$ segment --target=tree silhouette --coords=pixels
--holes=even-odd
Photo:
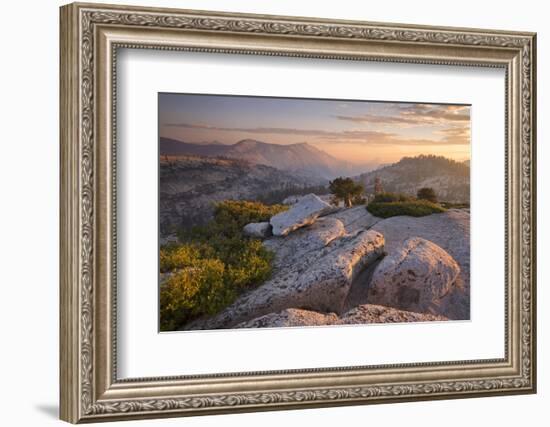
[[[426,200],[435,203],[437,202],[437,197],[435,192],[433,188],[425,187],[420,189],[419,189],[417,193],[417,198],[422,200]]]
[[[356,204],[362,200],[361,196],[364,191],[364,188],[362,184],[356,182],[350,178],[345,178],[341,177],[335,179],[329,183],[329,188],[334,197],[335,201],[344,201],[345,207],[351,207],[355,202]]]

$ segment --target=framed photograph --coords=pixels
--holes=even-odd
[[[536,36],[531,33],[87,4],[73,4],[61,7],[61,207],[60,360],[61,418],[72,423],[299,408],[530,393],[536,392],[536,237],[535,128]]]

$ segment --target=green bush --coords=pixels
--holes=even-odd
[[[171,245],[163,247],[160,252],[160,271],[164,273],[175,269],[179,269],[191,266],[199,257],[199,252],[196,247],[189,245],[179,245],[171,244]]]
[[[233,253],[227,259],[226,266],[225,279],[227,286],[235,289],[238,291],[242,291],[262,283],[269,278],[271,271],[271,263],[274,255],[262,246],[261,241],[254,239],[245,239],[242,247]]]
[[[271,216],[289,208],[281,205],[266,205],[257,202],[237,201],[224,201],[216,205],[213,220],[208,224],[179,234],[181,244],[162,247],[160,253],[160,270],[164,273],[172,273],[161,286],[160,315],[161,330],[168,331],[176,329],[188,322],[202,316],[213,315],[232,303],[245,290],[259,285],[269,278],[272,268],[273,253],[264,248],[260,240],[244,237],[241,229],[248,223],[268,220]]]
[[[253,222],[260,222],[268,220],[274,215],[288,209],[288,206],[279,204],[273,205],[266,205],[260,202],[244,201],[227,200],[216,204],[214,215],[214,221],[225,226],[232,225],[237,227],[239,233],[246,224]]]
[[[406,215],[416,217],[420,217],[436,213],[441,213],[446,211],[446,209],[436,204],[423,200],[411,200],[413,201],[395,202],[372,202],[368,204],[367,209],[370,213],[378,217],[385,218],[396,216]]]
[[[188,321],[201,315],[214,313],[232,300],[231,290],[224,287],[224,265],[220,260],[212,259],[196,259],[192,264],[192,265],[176,271],[162,284],[160,292],[160,307],[161,331],[172,331]]]
[[[226,200],[216,204],[214,211],[214,219],[204,226],[197,226],[188,231],[181,232],[179,236],[180,240],[185,241],[191,240],[198,241],[210,241],[210,239],[227,238],[242,238],[242,228],[247,224],[253,222],[260,222],[269,220],[274,215],[289,208],[285,205],[266,205],[260,202]]]
[[[421,200],[426,200],[435,203],[437,203],[437,196],[434,189],[429,187],[423,187],[418,190],[417,194],[417,198]]]
[[[383,193],[376,194],[372,202],[377,203],[403,202],[410,201],[414,200],[414,198],[408,195],[400,193],[395,193],[385,192]]]

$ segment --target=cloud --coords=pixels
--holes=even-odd
[[[418,120],[420,122],[425,122],[431,119],[437,121],[449,121],[454,122],[458,121],[465,122],[470,120],[470,106],[446,105],[418,104],[412,104],[401,108],[401,116]]]
[[[384,145],[401,146],[405,145],[409,146],[448,145],[463,145],[468,143],[468,141],[460,138],[449,138],[445,137],[442,139],[416,138],[408,138],[395,133],[375,131],[362,131],[345,131],[338,133],[337,137],[327,136],[320,138],[327,143],[338,143],[364,145]]]
[[[223,127],[199,124],[187,123],[169,123],[162,125],[166,127],[172,127],[192,129],[207,130],[233,132],[237,132],[259,134],[286,134],[291,135],[314,136],[336,135],[337,133],[314,129],[283,128],[273,127],[239,128],[241,127]]]
[[[443,129],[434,130],[433,134],[441,137],[432,139],[428,138],[408,138],[401,134],[376,130],[358,130],[330,131],[319,129],[307,129],[279,127],[238,127],[216,126],[199,123],[165,123],[163,127],[205,130],[227,132],[247,133],[255,135],[281,135],[302,136],[316,139],[321,143],[343,143],[363,145],[399,145],[403,146],[418,145],[464,145],[469,143],[470,131],[469,121],[464,123],[462,118],[454,117],[451,126]],[[405,124],[419,123],[428,116],[421,113],[428,111],[430,117],[438,117],[442,120],[447,120],[446,115],[464,116],[462,107],[446,106],[436,112],[431,111],[434,107],[430,105],[417,104],[405,107],[407,117],[399,116],[389,116],[365,115],[357,117],[335,116],[342,120],[348,120],[356,122],[363,122],[368,119],[370,123]],[[423,118],[412,118],[416,115]],[[469,107],[467,115],[469,120]]]
[[[366,124],[374,124],[393,125],[406,127],[413,126],[418,126],[449,125],[453,123],[465,122],[469,122],[470,118],[470,107],[458,105],[420,104],[406,104],[397,106],[393,114],[365,114],[356,116],[340,115],[333,116],[340,120]]]
[[[395,116],[378,115],[370,114],[366,114],[358,116],[347,116],[339,115],[333,116],[340,120],[349,121],[357,123],[364,123],[387,124],[415,124],[418,122],[416,120]]]
[[[467,144],[470,142],[470,138],[471,134],[469,125],[465,125],[463,126],[451,127],[439,130],[434,133],[443,136],[442,141],[447,144]]]

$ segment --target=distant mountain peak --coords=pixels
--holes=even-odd
[[[319,181],[325,181],[340,176],[350,176],[354,174],[354,169],[353,165],[343,160],[338,159],[306,142],[285,145],[268,143],[252,139],[243,139],[232,145],[222,145],[210,144],[206,145],[192,144],[161,137],[160,155],[190,155],[212,157],[224,157],[241,159],[257,164],[261,164],[309,177]]]
[[[289,147],[294,147],[300,149],[304,149],[310,151],[316,152],[320,152],[328,155],[329,154],[325,152],[312,145],[307,142],[302,142],[300,143],[290,144]]]
[[[254,146],[263,144],[267,144],[260,141],[252,139],[243,139],[232,145],[237,146]]]

